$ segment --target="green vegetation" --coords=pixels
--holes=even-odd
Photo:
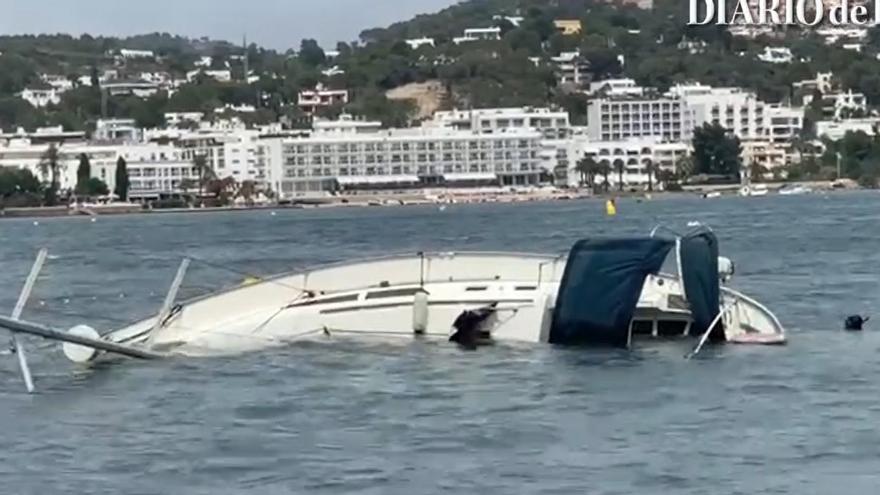
[[[93,197],[97,196],[101,196],[109,194],[109,188],[103,181],[97,178],[91,177],[91,169],[89,157],[85,154],[81,154],[79,158],[79,164],[77,170],[77,183],[74,191],[77,196]]]
[[[880,102],[880,63],[875,56],[880,45],[879,28],[872,28],[869,43],[863,53],[826,45],[812,32],[793,28],[769,38],[747,39],[732,38],[723,28],[686,26],[687,3],[676,0],[656,0],[653,12],[593,0],[471,0],[433,14],[362,33],[359,42],[338,44],[339,56],[332,60],[314,40],[303,40],[297,51],[278,52],[253,45],[241,48],[226,42],[185,39],[162,33],[121,39],[87,36],[0,36],[0,127],[60,124],[70,129],[90,129],[99,116],[135,118],[141,126],[162,125],[165,111],[202,111],[212,118],[214,109],[227,105],[253,105],[260,110],[246,117],[255,124],[283,119],[292,125],[302,124],[304,116],[295,104],[298,91],[321,82],[330,87],[350,89],[353,101],[345,108],[328,109],[324,113],[334,116],[343,110],[394,125],[408,124],[416,112],[413,103],[387,100],[385,91],[410,83],[437,79],[447,90],[443,108],[536,105],[555,105],[570,111],[575,123],[585,123],[585,97],[557,84],[550,58],[563,51],[578,50],[589,61],[594,78],[624,75],[635,78],[640,84],[664,89],[677,82],[696,80],[717,86],[741,86],[755,90],[762,99],[779,102],[792,96],[792,83],[825,71],[834,71],[845,86],[866,94],[872,103]],[[144,72],[162,71],[182,80],[201,56],[212,56],[212,68],[230,68],[233,82],[219,82],[207,77],[197,77],[170,96],[163,92],[147,99],[114,95],[103,102],[99,88],[80,84],[80,76],[95,83],[104,70],[115,69],[120,78],[132,79]],[[63,95],[59,104],[36,110],[13,95],[39,82],[39,74],[66,75],[75,85]],[[754,58],[766,45],[789,45],[799,62],[774,66]],[[501,40],[456,44],[451,40],[469,27],[501,27]],[[114,61],[112,54],[122,48],[153,50],[157,58]],[[581,19],[584,28],[579,35],[564,36],[555,29],[553,19]],[[410,49],[404,39],[432,37],[436,45]],[[706,43],[701,53],[692,53],[677,46],[683,40]],[[517,26],[494,16],[518,14],[525,19]],[[254,78],[246,80],[241,56],[245,54]],[[336,66],[342,73],[326,76],[321,72]]]
[[[45,204],[48,206],[56,206],[58,198],[60,169],[63,165],[59,160],[58,149],[53,143],[46,151],[41,158],[39,165],[40,172],[43,177],[50,177],[49,181],[44,189],[45,193]]]
[[[109,194],[109,189],[106,183],[104,183],[101,179],[92,177],[77,185],[76,194],[88,197],[104,196]]]
[[[698,175],[719,176],[724,176],[738,182],[741,168],[741,146],[738,138],[718,124],[706,124],[695,130],[693,141],[693,173]]]
[[[29,170],[25,169],[10,168],[2,167],[0,170],[0,207],[13,206],[33,206],[41,204],[42,200],[42,185],[38,179]]]
[[[117,160],[115,171],[115,188],[114,192],[120,201],[127,201],[130,184],[126,160],[120,156]]]
[[[328,87],[349,89],[351,100],[347,105],[319,110],[319,116],[335,117],[344,111],[392,126],[410,126],[419,111],[414,101],[389,99],[385,92],[413,83],[437,81],[445,91],[439,96],[442,109],[506,106],[555,106],[568,111],[574,124],[586,124],[588,97],[571,86],[559,86],[551,57],[576,49],[589,64],[593,79],[621,76],[633,77],[639,84],[664,90],[679,82],[696,81],[717,86],[739,86],[755,91],[762,100],[786,102],[797,98],[792,83],[813,77],[819,72],[833,72],[842,86],[865,94],[874,110],[880,103],[880,28],[872,27],[862,53],[828,45],[812,31],[795,27],[755,39],[733,38],[723,26],[687,27],[687,1],[657,0],[651,11],[594,0],[470,0],[432,14],[361,33],[359,41],[332,46],[339,55],[331,56],[314,40],[304,39],[296,50],[281,52],[252,45],[244,47],[222,41],[194,40],[166,34],[154,34],[124,38],[81,36],[0,36],[0,129],[62,124],[66,129],[90,131],[99,117],[131,117],[142,127],[162,126],[167,111],[198,111],[216,119],[215,109],[227,106],[253,105],[257,112],[237,114],[250,125],[281,121],[292,127],[308,126],[309,118],[297,106],[297,92],[320,83]],[[880,144],[863,133],[849,134],[838,143],[824,143],[817,154],[806,144],[815,139],[815,122],[824,118],[820,92],[806,110],[804,133],[792,147],[802,160],[788,171],[790,179],[835,178],[839,155],[841,175],[874,186],[880,173]],[[740,144],[719,127],[706,126],[694,133],[695,156],[674,175],[658,170],[650,176],[669,190],[691,174],[739,176],[743,167],[737,156]],[[163,91],[147,98],[103,95],[96,82],[109,70],[120,79],[135,79],[145,72],[162,72],[177,80],[185,80],[197,60],[210,55],[212,69],[230,69],[233,81],[220,82],[202,74],[183,84],[171,95]],[[57,105],[36,109],[16,96],[22,89],[39,86],[41,73],[66,77],[73,85]],[[240,193],[225,190],[209,168],[196,161],[198,180],[188,182],[185,189],[230,198]],[[609,174],[621,174],[620,164],[580,162],[576,167],[583,183],[608,185]],[[40,168],[50,180],[39,189],[48,205],[57,202],[58,150],[49,150]],[[790,64],[768,64],[755,58],[767,46],[790,46],[796,61]],[[500,40],[453,43],[466,28],[500,27]],[[584,27],[578,35],[562,35],[553,25],[555,19],[578,19]],[[122,48],[154,51],[156,59],[117,59],[113,56]],[[116,195],[127,198],[128,182],[125,162],[121,159],[116,172]],[[405,39],[432,37],[434,44],[412,49]],[[78,173],[77,192],[100,190]],[[744,171],[757,178],[764,172],[750,163]],[[503,16],[521,16],[517,26]]]

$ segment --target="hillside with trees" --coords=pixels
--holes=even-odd
[[[568,109],[576,123],[584,123],[586,96],[557,84],[551,57],[578,49],[595,79],[625,75],[662,90],[677,82],[696,81],[719,86],[740,86],[754,90],[766,101],[783,101],[792,96],[792,83],[832,70],[845,86],[864,93],[873,105],[880,101],[880,62],[876,57],[880,42],[876,27],[862,53],[824,44],[814,32],[794,29],[755,39],[733,38],[724,28],[686,26],[686,1],[656,0],[652,11],[591,0],[473,0],[385,28],[365,30],[358,40],[323,49],[313,40],[303,40],[298,49],[279,52],[251,44],[245,47],[222,41],[188,39],[168,34],[154,34],[124,38],[81,36],[0,36],[0,129],[60,124],[70,130],[90,130],[101,116],[134,118],[141,127],[162,126],[165,111],[201,111],[210,115],[223,105],[252,105],[258,110],[240,116],[252,124],[282,120],[292,126],[308,124],[306,117],[296,104],[297,92],[321,83],[330,88],[345,88],[351,92],[350,104],[323,110],[330,117],[344,111],[397,126],[410,125],[418,111],[413,101],[387,99],[386,92],[412,83],[437,82],[444,88],[441,108],[474,108],[499,106],[550,105]],[[95,84],[81,84],[82,77],[95,82],[104,71],[114,70],[120,79],[135,79],[145,72],[163,72],[183,80],[196,61],[211,56],[211,69],[229,69],[233,80],[224,82],[201,76],[180,86],[172,95],[164,91],[145,99],[133,96],[112,96],[104,99]],[[57,104],[37,109],[15,96],[25,88],[41,85],[40,74],[64,75],[74,83]],[[783,65],[763,63],[755,57],[766,45],[789,45],[798,61]],[[457,44],[452,40],[467,28],[500,27],[501,39]],[[584,27],[579,34],[563,36],[554,26],[554,19],[579,19]],[[123,48],[154,51],[154,58],[121,60],[113,55]],[[412,49],[406,39],[433,37],[434,44]],[[698,54],[680,47],[682,40],[705,43]],[[523,17],[517,26],[504,17],[512,16]]]

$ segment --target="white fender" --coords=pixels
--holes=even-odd
[[[429,317],[428,294],[425,290],[420,290],[414,294],[413,309],[413,331],[417,334],[424,334],[427,330]]]

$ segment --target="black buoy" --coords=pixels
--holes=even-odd
[[[863,317],[860,315],[852,315],[845,318],[844,329],[848,331],[862,331],[864,323],[866,323],[871,317]]]

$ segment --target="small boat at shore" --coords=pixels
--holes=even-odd
[[[747,185],[742,187],[739,192],[740,196],[749,197],[758,197],[765,196],[769,194],[769,190],[767,186],[762,184],[755,185]]]
[[[103,334],[82,324],[66,332],[13,318],[0,317],[0,328],[62,341],[65,355],[73,361],[87,364],[112,353],[146,360],[174,355],[203,356],[251,352],[304,340],[349,336],[393,338],[433,338],[451,341],[468,348],[503,341],[546,343],[568,346],[605,346],[631,348],[644,339],[696,339],[695,354],[707,343],[782,344],[786,341],[784,329],[772,311],[746,295],[723,285],[735,272],[732,261],[719,256],[717,238],[709,228],[695,223],[684,235],[661,236],[662,227],[643,237],[582,239],[567,254],[471,253],[422,253],[340,263],[267,278],[254,278],[237,287],[177,304],[175,298],[190,261],[184,260],[157,316]],[[21,296],[26,300],[31,278]]]
[[[813,191],[811,188],[800,185],[794,186],[781,188],[778,192],[778,194],[783,195],[800,195],[812,193]]]

